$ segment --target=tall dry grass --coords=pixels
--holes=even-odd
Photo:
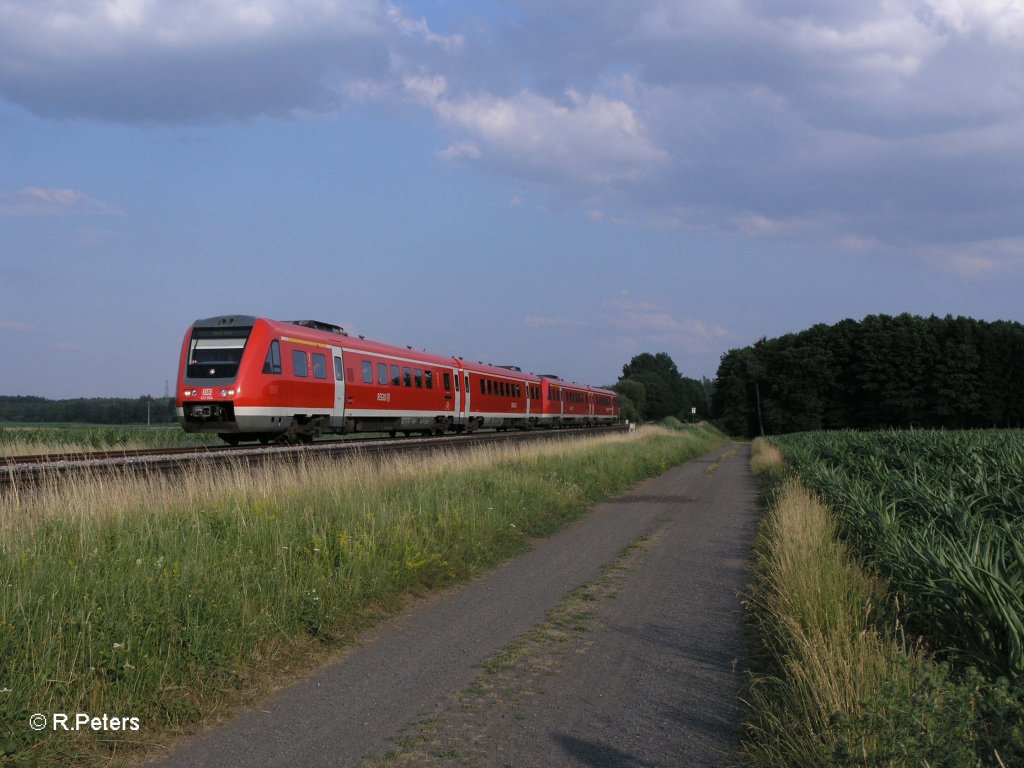
[[[751,448],[751,471],[755,476],[770,475],[777,475],[784,470],[784,458],[782,453],[774,444],[762,437],[756,437],[753,442]]]

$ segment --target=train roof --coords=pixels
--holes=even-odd
[[[411,346],[401,347],[367,339],[361,336],[353,337],[340,325],[314,320],[281,321],[249,315],[223,315],[194,321],[193,328],[206,328],[255,327],[258,322],[265,322],[277,335],[303,338],[345,348],[383,356],[418,359],[423,362],[441,366],[461,365],[463,369],[500,378],[507,378],[538,383],[546,379],[562,387],[616,396],[614,391],[565,381],[556,375],[525,373],[516,365],[495,365],[481,361],[473,362],[453,355],[446,356],[415,349]]]
[[[318,340],[348,349],[385,356],[416,359],[426,363],[441,366],[461,365],[464,369],[492,376],[529,381],[539,381],[538,377],[511,369],[480,362],[471,362],[453,355],[447,356],[416,349],[411,346],[401,347],[371,340],[361,336],[351,336],[339,326],[317,321],[278,321],[265,319],[275,332],[284,335],[307,335]]]

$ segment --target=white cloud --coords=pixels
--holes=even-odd
[[[436,46],[448,53],[458,53],[464,46],[465,40],[463,36],[458,34],[448,35],[440,35],[432,32],[424,18],[413,20],[407,17],[399,7],[390,4],[387,9],[387,15],[389,19],[402,34],[409,37],[415,37],[430,45]]]
[[[50,61],[95,55],[114,56],[130,51],[139,55],[147,49],[182,50],[193,51],[214,46],[233,46],[245,41],[295,38],[318,39],[325,36],[339,38],[369,35],[379,31],[382,7],[377,0],[176,0],[172,2],[157,2],[144,0],[77,0],[73,4],[57,0],[0,1],[0,21],[20,43],[12,51]]]
[[[116,207],[91,197],[80,191],[67,188],[26,187],[12,194],[0,194],[0,216],[19,217],[33,217],[77,214],[112,215],[121,213]]]
[[[532,315],[528,315],[525,319],[525,323],[528,327],[535,328],[577,328],[585,326],[585,322],[561,316],[552,316],[548,317]]]
[[[170,2],[135,0],[30,0],[0,0],[0,96],[47,116],[84,116],[112,120],[178,122],[190,120],[234,119],[266,114],[285,115],[303,109],[320,111],[337,107],[335,92],[326,85],[341,73],[357,81],[387,70],[387,38],[397,36],[382,0],[177,0]]]
[[[560,183],[601,184],[649,176],[667,159],[669,155],[652,141],[636,111],[626,102],[595,93],[587,95],[568,89],[563,100],[555,101],[526,89],[511,97],[500,97],[486,93],[461,96],[450,95],[445,77],[408,77],[404,83],[409,94],[431,109],[442,121],[472,140],[455,143],[441,156],[485,158],[525,176],[550,180],[556,177]]]
[[[436,157],[443,160],[452,160],[460,158],[476,159],[480,158],[482,153],[477,145],[469,142],[459,142],[449,146],[446,149],[436,153]]]
[[[731,332],[719,323],[679,316],[656,300],[635,298],[628,292],[624,291],[617,296],[604,301],[605,314],[601,324],[615,334],[627,335],[633,342],[645,347],[665,347],[689,354],[699,354],[720,348],[722,339],[731,336]]]
[[[515,4],[513,13],[421,14],[390,0],[0,0],[0,98],[49,116],[134,121],[245,120],[257,115],[297,118],[336,113],[347,102],[417,105],[435,118],[444,135],[435,156],[533,182],[607,226],[637,226],[669,232],[729,232],[745,238],[819,240],[851,249],[1016,238],[1024,216],[1024,5],[1018,0],[845,0],[826,4],[794,0],[602,0]],[[29,201],[0,198],[3,215],[29,215]]]
[[[1024,43],[1024,6],[1017,0],[925,0],[924,4],[941,24],[951,32],[963,36],[980,33],[994,40],[1010,44]]]
[[[966,278],[977,279],[1002,275],[1013,272],[1024,272],[1024,237],[1019,238],[1005,238],[955,244],[947,244],[929,247],[923,250],[925,257],[939,264],[949,271]]]

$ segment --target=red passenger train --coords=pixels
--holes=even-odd
[[[496,367],[351,337],[340,327],[316,321],[280,321],[233,314],[196,321],[187,332],[182,345],[176,401],[178,419],[187,432],[216,432],[229,444],[249,440],[308,441],[321,434],[364,432],[436,433],[470,431],[480,428],[527,428],[614,423],[620,414],[616,392],[563,381],[556,376],[527,374],[516,367]]]

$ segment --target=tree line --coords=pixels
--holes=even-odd
[[[707,377],[699,380],[681,375],[675,363],[667,353],[660,352],[656,354],[644,353],[636,356],[623,367],[623,375],[611,388],[620,394],[620,406],[622,418],[633,422],[656,421],[672,416],[684,421],[707,419],[711,411],[711,395],[715,386]]]
[[[727,352],[720,360],[712,403],[712,415],[724,431],[737,435],[772,434],[812,430],[845,428],[864,429],[920,427],[970,428],[1024,426],[1024,324],[1004,321],[988,322],[962,317],[924,317],[902,314],[898,316],[872,315],[860,321],[848,320],[829,326],[824,324]]]
[[[173,399],[144,396],[137,398],[82,398],[53,400],[32,396],[0,396],[0,422],[122,424],[170,423],[176,420]]]

